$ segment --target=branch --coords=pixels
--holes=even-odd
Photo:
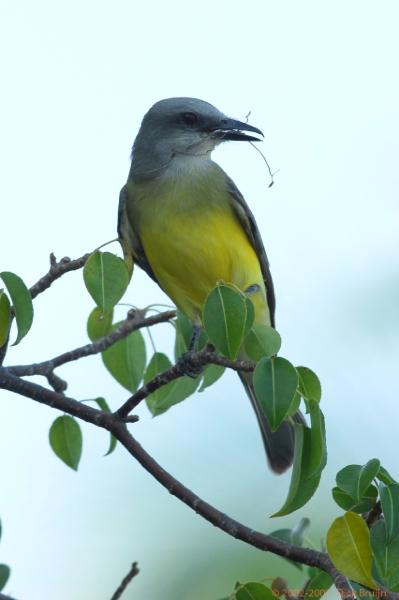
[[[132,580],[139,572],[137,562],[134,562],[131,567],[131,568],[127,574],[123,579],[120,585],[112,596],[110,600],[119,600],[119,599],[122,595]]]
[[[291,544],[250,528],[233,519],[206,502],[196,495],[161,467],[141,446],[129,432],[125,424],[116,415],[98,410],[34,383],[20,379],[3,367],[0,371],[0,387],[14,392],[70,414],[111,432],[132,456],[160,483],[171,493],[204,518],[217,527],[231,536],[264,551],[269,551],[278,555],[306,565],[318,567],[331,575],[343,600],[353,600],[353,592],[347,579],[339,573],[325,553]],[[399,600],[399,594],[396,594],[394,600]]]
[[[63,275],[68,272],[79,269],[84,266],[90,254],[86,254],[76,259],[72,260],[68,257],[62,258],[58,263],[53,253],[50,253],[50,268],[47,274],[38,280],[29,290],[33,300],[41,293],[50,287],[54,281],[58,279]]]
[[[185,370],[181,363],[178,362],[168,369],[160,373],[136,391],[115,413],[119,417],[126,417],[139,403],[153,392],[174,380],[180,378],[186,374]],[[205,347],[203,350],[195,353],[187,353],[186,356],[190,364],[194,369],[209,364],[214,364],[222,366],[238,371],[252,372],[257,364],[252,361],[247,361],[241,360],[233,361],[221,356]]]
[[[263,551],[269,551],[275,554],[312,567],[317,567],[330,574],[343,600],[354,600],[354,594],[348,580],[336,569],[326,553],[288,543],[274,537],[252,529],[244,525],[225,514],[200,498],[160,466],[141,446],[121,423],[117,422],[112,429],[113,434],[133,457],[160,483],[173,495],[178,498],[198,514],[229,535]]]
[[[108,335],[101,338],[96,341],[66,352],[51,359],[39,363],[35,363],[27,365],[7,366],[8,372],[18,376],[44,375],[46,376],[56,368],[67,363],[92,355],[97,354],[102,352],[120,340],[126,337],[132,332],[144,327],[149,327],[156,324],[169,321],[176,316],[176,311],[171,310],[148,317],[143,317],[143,311],[136,311],[133,316],[125,320],[118,328]]]
[[[0,367],[0,388],[10,391],[31,399],[37,402],[62,411],[97,426],[110,430],[115,420],[112,415],[103,411],[94,408],[82,402],[76,400],[32,382],[21,379],[13,374],[5,367]]]
[[[230,517],[204,501],[166,471],[145,451],[127,429],[126,422],[135,422],[136,416],[128,417],[129,412],[144,398],[157,389],[186,374],[180,362],[157,376],[141,388],[113,414],[96,409],[63,394],[67,384],[54,374],[54,369],[62,365],[103,351],[135,330],[170,320],[176,316],[176,311],[168,311],[145,319],[143,311],[136,311],[113,332],[94,342],[62,354],[44,362],[34,364],[5,367],[0,366],[0,387],[64,412],[94,425],[108,430],[143,467],[172,494],[205,519],[229,535],[263,551],[268,551],[288,559],[313,567],[317,567],[328,573],[332,578],[342,600],[353,600],[354,594],[347,578],[337,570],[326,553],[288,543],[248,527]],[[50,287],[52,283],[66,273],[80,268],[86,263],[89,253],[73,261],[66,256],[57,263],[55,256],[50,254],[50,270],[29,289],[32,299]],[[240,371],[252,372],[256,364],[251,361],[232,361],[217,354],[207,347],[196,353],[189,353],[188,358],[194,367],[200,367],[212,363]],[[138,573],[137,563],[133,563],[132,567],[110,600],[119,600],[129,583]],[[54,389],[50,390],[35,383],[21,379],[20,376],[37,375],[45,375]],[[367,517],[367,522],[371,522],[379,516],[377,506]],[[386,594],[390,600],[399,600],[399,593],[380,592]],[[8,596],[0,593],[0,600],[13,600]],[[4,358],[5,348],[0,359]]]

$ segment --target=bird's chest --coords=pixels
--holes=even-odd
[[[138,221],[141,241],[147,258],[160,284],[172,299],[187,313],[199,312],[207,295],[219,280],[233,283],[243,290],[253,283],[253,277],[259,278],[259,265],[253,249],[241,225],[233,211],[227,191],[210,188],[202,185],[180,186],[168,186],[156,194],[147,196],[140,212],[140,205],[135,216]]]

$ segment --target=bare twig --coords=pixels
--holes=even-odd
[[[113,595],[112,594],[111,600],[119,600],[122,595],[130,583],[133,579],[139,572],[137,562],[134,562],[126,576],[123,579],[121,583]]]
[[[49,371],[46,377],[49,384],[54,390],[54,391],[62,393],[66,391],[67,387],[67,382],[61,378],[52,371]]]
[[[50,253],[50,268],[47,274],[38,280],[30,289],[32,299],[36,298],[41,293],[50,287],[52,283],[66,273],[75,270],[82,268],[90,255],[86,254],[79,258],[72,260],[68,257],[62,258],[58,263],[53,253]]]
[[[67,363],[92,355],[102,352],[118,341],[126,337],[132,332],[141,328],[148,327],[160,323],[169,321],[176,316],[176,311],[167,311],[148,317],[143,317],[142,311],[136,311],[133,317],[123,321],[119,327],[111,333],[93,342],[66,352],[51,359],[38,363],[33,363],[28,365],[8,366],[8,371],[13,374],[19,376],[23,376],[42,375],[47,376],[56,368]]]

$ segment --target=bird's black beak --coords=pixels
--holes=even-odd
[[[243,131],[248,131],[256,133],[263,137],[264,136],[261,130],[246,123],[236,120],[228,118],[224,118],[214,127],[209,130],[212,136],[222,141],[228,140],[239,141],[262,141],[262,139],[243,133]]]

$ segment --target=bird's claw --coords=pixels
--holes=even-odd
[[[198,364],[194,363],[192,359],[194,352],[188,351],[181,355],[177,362],[177,364],[183,375],[189,376],[190,378],[195,379],[203,372],[203,366]]]

